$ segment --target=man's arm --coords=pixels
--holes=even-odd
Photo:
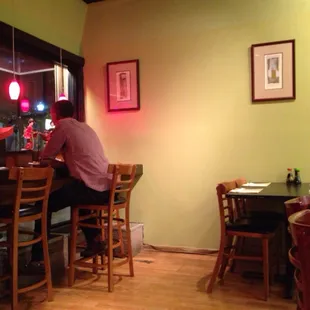
[[[41,159],[48,159],[55,158],[60,152],[64,145],[66,140],[66,136],[64,132],[61,128],[57,127],[53,132],[43,151],[41,155]]]

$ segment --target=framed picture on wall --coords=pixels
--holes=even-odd
[[[252,101],[255,102],[296,99],[295,78],[295,40],[285,40],[287,41],[267,42],[269,43],[256,44],[251,46],[251,72],[252,94]]]
[[[116,62],[107,63],[107,89],[108,111],[119,111],[140,110],[139,80],[139,60],[135,59],[137,60],[132,60]]]

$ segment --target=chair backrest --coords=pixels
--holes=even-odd
[[[235,180],[236,184],[237,187],[241,187],[242,185],[247,183],[246,179],[244,178],[239,178]]]
[[[305,195],[307,196],[302,196],[285,201],[284,205],[285,203],[287,218],[288,218],[293,214],[300,211],[310,208],[310,195]]]
[[[126,164],[110,164],[108,168],[108,173],[114,174],[113,175],[110,193],[110,206],[113,206],[115,198],[115,194],[119,194],[124,198],[126,199],[126,207],[129,207],[130,198],[131,194],[131,191],[133,187],[136,170],[136,165]]]
[[[229,181],[231,182],[227,182],[219,183],[216,188],[218,201],[219,210],[221,227],[221,233],[224,234],[226,233],[226,223],[228,222],[233,223],[235,219],[235,207],[234,202],[232,198],[227,198],[226,195],[231,190],[236,188],[236,182],[234,181]]]
[[[309,261],[310,253],[310,211],[309,209],[303,210],[293,214],[289,217],[289,221],[292,237],[294,242],[297,247],[298,258],[300,265],[301,280],[302,290],[302,309],[310,309],[310,259]]]
[[[20,205],[25,204],[32,204],[41,201],[42,203],[42,213],[47,211],[48,199],[52,182],[54,170],[50,167],[40,168],[30,168],[12,167],[9,172],[9,180],[17,180],[16,195],[14,207],[14,217],[18,218],[19,213]]]
[[[236,202],[236,207],[238,215],[238,217],[240,217],[246,215],[246,203],[247,203],[245,198],[239,198],[235,200]],[[236,184],[236,187],[239,188],[243,185],[247,183],[246,179],[244,178],[239,178],[235,180]]]

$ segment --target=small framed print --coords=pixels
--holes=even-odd
[[[116,62],[107,63],[107,86],[108,108],[109,112],[115,111],[119,111],[140,110],[139,80],[139,60],[135,59],[137,60],[132,60]]]
[[[252,101],[255,102],[266,101],[296,99],[295,80],[295,40],[285,40],[287,41],[267,42],[269,43],[256,44],[251,46],[251,71],[252,93]]]

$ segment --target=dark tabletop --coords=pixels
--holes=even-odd
[[[16,193],[16,181],[8,179],[9,175],[9,169],[1,167],[0,172],[0,207],[11,205],[13,204],[15,199]],[[67,170],[63,169],[55,169],[55,171],[51,189],[51,193],[52,192],[60,188],[66,184],[72,181],[72,180],[69,176]]]
[[[0,207],[6,206],[8,205],[12,205],[14,201],[16,193],[16,181],[10,180],[8,179],[9,175],[9,169],[4,167],[0,167]],[[68,169],[63,165],[57,166],[59,167],[54,167],[54,171],[55,170],[52,184],[51,191],[52,192],[60,188],[66,184],[72,181],[69,175]],[[136,176],[135,177],[134,186],[138,182],[139,178],[143,175],[143,165],[137,164]]]
[[[299,185],[288,185],[285,183],[272,183],[268,186],[263,188],[263,190],[259,193],[229,193],[225,196],[235,198],[242,198],[240,197],[247,198],[288,198],[288,199],[296,197],[305,195],[309,195],[310,183],[303,183]],[[254,188],[256,187],[246,187],[249,188]],[[259,185],[257,188],[260,188]]]

